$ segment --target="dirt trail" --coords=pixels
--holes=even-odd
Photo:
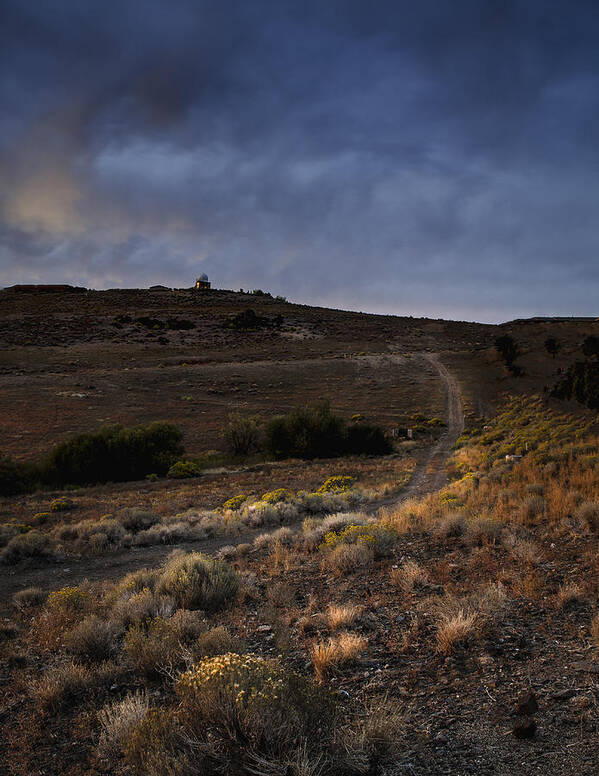
[[[54,590],[67,585],[75,585],[86,579],[92,581],[109,580],[146,566],[159,565],[172,550],[177,548],[212,553],[227,545],[251,542],[261,531],[254,529],[244,528],[241,532],[201,542],[133,548],[120,553],[99,557],[67,558],[63,563],[28,569],[22,567],[3,569],[0,587],[0,608],[7,603],[15,592],[23,588],[35,586],[47,590]],[[417,498],[442,488],[446,481],[445,465],[453,445],[465,426],[460,394],[457,382],[440,361],[437,354],[418,354],[435,367],[446,386],[447,400],[447,427],[423,463],[419,465],[406,488],[396,495],[374,502],[363,510],[371,515],[384,507],[389,508],[409,498]],[[302,525],[299,521],[288,526],[293,529]]]
[[[464,429],[464,417],[459,388],[455,378],[440,361],[437,354],[422,354],[422,357],[429,361],[437,370],[446,387],[447,403],[447,427],[445,432],[431,450],[427,460],[415,473],[408,486],[401,494],[401,500],[408,498],[420,497],[442,488],[447,482],[445,465],[454,444]]]

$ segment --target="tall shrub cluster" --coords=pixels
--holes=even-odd
[[[182,433],[176,426],[165,422],[154,422],[147,426],[125,427],[121,425],[106,426],[93,433],[84,433],[62,443],[53,450],[42,464],[43,479],[48,483],[57,485],[72,484],[88,484],[112,481],[116,482],[139,479],[151,473],[164,475],[177,458],[183,454]]]
[[[327,403],[295,410],[285,415],[278,416],[270,420],[266,428],[264,443],[265,451],[272,457],[279,459],[296,457],[306,459],[335,457],[350,454],[388,454],[391,450],[390,443],[379,426],[368,424],[362,424],[349,427],[344,419],[332,413]]]
[[[574,399],[591,409],[599,409],[599,361],[579,361],[570,365],[563,377],[553,388],[552,395],[559,399]]]
[[[140,479],[151,473],[164,475],[172,464],[184,453],[182,432],[175,426],[166,422],[154,422],[147,426],[125,427],[121,425],[104,426],[96,432],[80,434],[60,444],[51,451],[41,463],[22,463],[0,454],[0,495],[15,495],[42,486],[63,487],[69,485],[82,485]]]

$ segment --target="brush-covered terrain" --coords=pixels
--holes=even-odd
[[[0,487],[0,733],[1,771],[15,776],[81,774],[322,776],[344,774],[596,774],[599,713],[599,434],[592,382],[599,323],[586,319],[533,319],[498,326],[363,314],[299,306],[263,293],[125,290],[100,292],[0,292]]]

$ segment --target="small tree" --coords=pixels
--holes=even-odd
[[[518,346],[514,338],[507,334],[499,336],[495,340],[495,347],[507,367],[511,367],[513,363],[519,355],[519,351]]]
[[[247,455],[260,449],[262,435],[261,430],[260,419],[256,416],[244,416],[239,413],[233,413],[229,415],[228,420],[223,432],[228,451],[233,454],[241,456]]]
[[[599,337],[594,335],[588,335],[583,342],[582,347],[583,354],[588,358],[594,357],[597,358],[599,357]]]
[[[548,337],[545,341],[544,345],[546,350],[552,357],[554,360],[561,347],[560,342],[556,338],[552,337]]]

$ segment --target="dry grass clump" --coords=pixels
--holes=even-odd
[[[285,546],[291,546],[295,538],[295,533],[289,528],[284,526],[270,533],[265,533],[261,534],[254,539],[253,543],[254,549],[264,549],[278,543]]]
[[[199,553],[174,553],[163,568],[157,581],[156,593],[172,596],[181,608],[216,611],[232,601],[237,594],[239,587],[239,579],[233,568],[224,562]]]
[[[158,617],[170,617],[176,608],[174,598],[167,596],[158,596],[147,588],[132,594],[126,593],[112,605],[111,614],[112,619],[125,627]]]
[[[418,563],[414,560],[410,559],[397,569],[391,569],[390,574],[392,584],[399,588],[404,595],[409,595],[415,587],[424,585],[430,580],[427,571]]]
[[[149,621],[132,625],[125,634],[123,653],[129,665],[147,675],[156,675],[163,667],[182,663],[182,648],[191,645],[208,627],[200,613],[180,609],[169,619],[157,617]]]
[[[566,609],[586,602],[587,598],[583,590],[580,585],[574,582],[561,584],[556,596],[556,606],[560,609]]]
[[[519,512],[520,519],[524,524],[533,525],[538,519],[544,515],[546,507],[545,499],[540,495],[530,495],[521,502]]]
[[[59,711],[68,704],[73,704],[90,688],[93,682],[93,675],[90,669],[73,662],[61,664],[49,670],[37,683],[32,686],[32,693],[40,708],[44,711]]]
[[[449,539],[457,538],[463,535],[466,530],[466,522],[464,516],[460,514],[452,514],[444,515],[434,526],[433,533],[437,540],[443,542]]]
[[[20,609],[24,609],[30,607],[39,606],[45,602],[47,595],[40,587],[29,587],[21,590],[14,594],[12,599],[15,606]]]
[[[521,539],[513,537],[511,541],[511,554],[517,559],[532,567],[537,565],[541,562],[542,556],[537,545],[533,542],[525,539]]]
[[[447,613],[440,616],[437,624],[436,649],[440,654],[447,655],[454,651],[457,646],[465,643],[472,634],[476,632],[478,625],[478,617],[475,613],[467,614],[462,610],[458,610],[455,614]]]
[[[469,596],[462,598],[447,597],[440,600],[436,607],[437,642],[436,649],[441,654],[447,655],[470,640],[482,636],[484,632],[489,630],[498,622],[508,603],[508,599],[504,587],[499,583],[493,583],[473,592]]]
[[[341,544],[336,547],[328,554],[325,562],[326,566],[331,568],[334,572],[340,575],[353,572],[370,564],[374,558],[374,553],[372,547],[364,542],[357,544]]]
[[[470,544],[478,546],[483,546],[489,544],[497,544],[500,540],[503,527],[501,522],[494,518],[482,516],[475,519],[468,523],[466,537]]]
[[[341,738],[343,743],[345,764],[351,772],[368,773],[373,762],[388,758],[392,761],[402,754],[406,730],[406,720],[404,712],[396,702],[386,697],[374,697],[367,702],[358,719],[341,731]]]
[[[586,502],[577,507],[574,513],[574,516],[581,526],[590,530],[595,531],[599,530],[599,504],[592,502]]]
[[[343,627],[346,627],[354,623],[361,614],[363,610],[363,606],[353,605],[331,605],[327,608],[325,616],[328,627],[333,631]]]
[[[122,526],[129,531],[137,532],[141,530],[147,529],[160,522],[160,516],[145,509],[137,507],[133,507],[125,510],[118,515],[118,519]]]
[[[115,642],[120,630],[115,624],[106,621],[94,615],[89,615],[79,623],[67,631],[64,638],[66,648],[72,654],[78,657],[90,660],[99,661],[105,660],[109,657],[115,646]]]
[[[148,695],[142,691],[138,691],[129,695],[121,701],[111,702],[104,706],[102,710],[98,712],[98,719],[101,729],[98,745],[98,753],[100,757],[115,760],[122,755],[124,747],[136,727],[147,714],[149,707]]]
[[[310,652],[317,679],[322,682],[331,670],[354,662],[366,648],[368,643],[367,639],[356,634],[350,633],[342,633],[337,636],[333,636],[326,641],[317,642],[313,644]]]

